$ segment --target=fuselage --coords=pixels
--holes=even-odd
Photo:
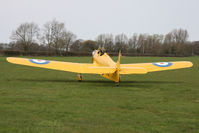
[[[115,68],[115,72],[113,73],[104,73],[100,75],[103,76],[103,77],[113,81],[118,82],[120,81],[119,74],[119,69],[116,67],[118,67],[116,62],[113,61],[108,54],[100,50],[96,50],[92,52],[93,58],[93,63],[97,65],[97,66],[106,67],[110,67]]]
[[[93,51],[92,55],[93,53],[93,63],[96,63],[97,65],[104,66],[112,67],[116,67],[116,63],[109,57],[110,56],[106,54],[108,53],[103,53],[98,50],[94,50],[96,51]]]

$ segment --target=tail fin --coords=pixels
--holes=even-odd
[[[120,69],[120,63],[121,51],[120,51],[118,56],[118,60],[116,64],[116,68],[114,68],[114,72],[112,73],[107,74],[103,74],[102,76],[108,79],[115,81],[116,83],[120,82],[120,76],[119,78],[120,71],[119,73]]]
[[[117,69],[120,70],[120,63],[121,53],[121,49],[119,52],[117,64]]]

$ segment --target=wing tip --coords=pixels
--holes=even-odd
[[[24,58],[12,57],[8,57],[6,58],[7,62],[15,64],[18,64],[18,59],[26,59]]]
[[[187,68],[188,67],[192,67],[193,65],[193,63],[189,61],[186,61]]]
[[[8,57],[6,58],[7,62],[10,62],[11,64],[11,60],[14,58],[12,57]]]

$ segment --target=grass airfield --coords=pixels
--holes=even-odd
[[[83,82],[77,82],[77,75],[73,73],[31,67],[12,64],[6,62],[6,57],[0,57],[0,132],[3,133],[88,133],[162,133],[195,133],[199,132],[199,57],[174,58],[166,57],[121,57],[121,63],[153,62],[168,61],[192,61],[194,65],[193,68],[175,70],[149,73],[145,75],[128,75],[122,76],[120,86],[116,87],[114,82],[105,79],[98,75],[83,75]],[[51,60],[78,62],[82,62],[86,63],[91,62],[91,57],[26,57],[29,58],[35,58]],[[113,60],[117,60],[116,56]]]

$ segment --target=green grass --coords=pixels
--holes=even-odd
[[[77,82],[76,74],[72,73],[23,66],[7,63],[5,57],[0,57],[0,132],[3,133],[87,133],[157,133],[195,133],[199,132],[199,57],[176,58],[160,57],[122,57],[122,63],[148,62],[185,60],[193,62],[194,66],[193,68],[159,72],[151,73],[144,75],[134,75],[122,76],[120,87],[115,87],[115,83],[103,78],[98,75],[83,75],[83,82]],[[35,57],[37,58],[54,60],[78,62],[91,62],[91,57]]]

